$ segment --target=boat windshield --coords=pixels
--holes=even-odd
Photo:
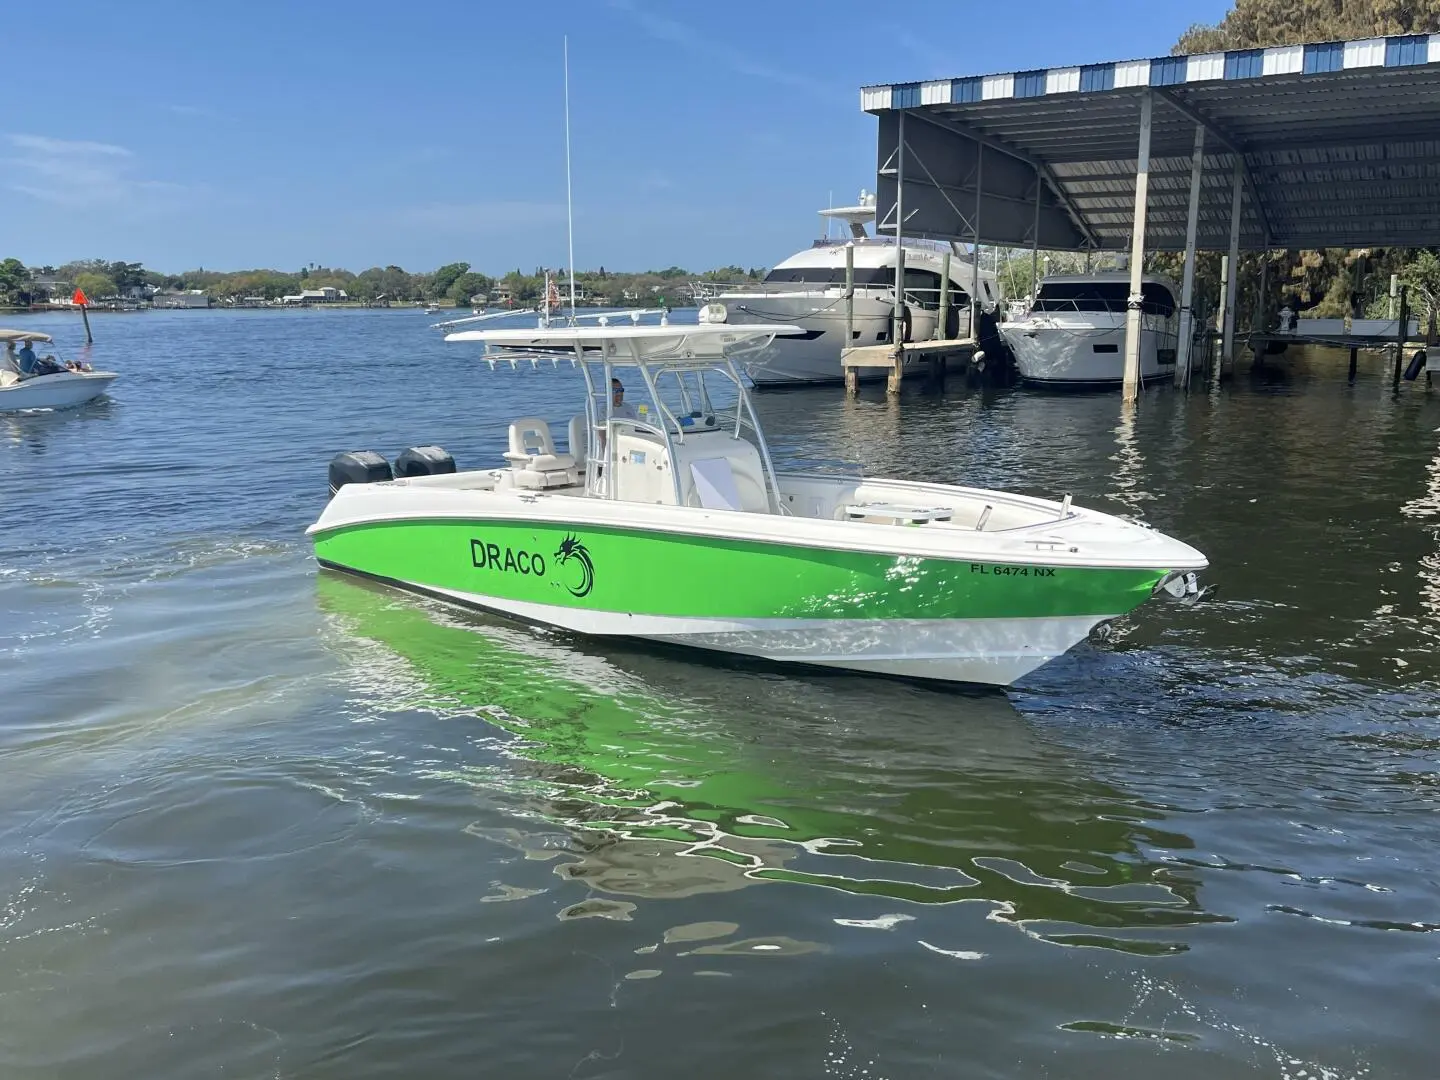
[[[1129,282],[1121,280],[1093,281],[1061,281],[1042,282],[1033,309],[1038,312],[1103,312],[1126,313],[1129,293]],[[1142,313],[1168,318],[1175,311],[1175,301],[1168,288],[1158,282],[1142,282]]]

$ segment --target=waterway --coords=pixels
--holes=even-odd
[[[92,363],[124,372],[110,399],[72,412],[0,418],[0,1077],[29,1078],[707,1077],[1430,1078],[1440,997],[1435,815],[1440,789],[1440,397],[1408,384],[1396,397],[1378,356],[1348,385],[1344,355],[1295,353],[1212,391],[1149,393],[1133,423],[1120,423],[1117,399],[950,386],[938,394],[820,389],[757,396],[778,458],[859,463],[872,473],[1015,488],[1138,516],[1208,552],[1216,597],[1192,609],[1154,603],[1004,694],[766,668],[546,634],[317,572],[302,533],[325,501],[325,463],[337,450],[441,443],[465,466],[496,463],[510,418],[571,415],[579,384],[569,371],[491,371],[409,311],[197,312],[96,316]],[[30,319],[76,353],[73,317]]]

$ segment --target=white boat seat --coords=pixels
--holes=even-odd
[[[567,436],[569,453],[574,459],[576,467],[583,470],[588,459],[588,422],[584,414],[578,414],[569,419]]]
[[[515,486],[533,489],[573,485],[579,483],[574,455],[557,453],[548,423],[544,419],[536,417],[522,417],[509,426],[509,451],[503,455],[510,464]]]

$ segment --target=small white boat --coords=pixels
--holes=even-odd
[[[110,384],[118,377],[116,373],[79,370],[62,370],[25,377],[19,374],[18,365],[13,359],[15,346],[22,342],[49,343],[54,340],[49,334],[0,328],[0,344],[5,348],[0,363],[0,412],[64,409],[86,403],[106,392]]]
[[[1123,384],[1129,271],[1106,271],[1080,275],[1056,275],[1043,278],[1028,312],[1000,326],[1001,333],[1013,354],[1020,377],[1029,384],[1061,388],[1116,388]],[[1139,373],[1145,382],[1173,377],[1178,337],[1176,290],[1170,279],[1146,274],[1142,279],[1142,332]]]

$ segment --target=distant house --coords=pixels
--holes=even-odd
[[[126,299],[141,300],[149,300],[153,298],[157,290],[154,286],[146,284],[126,285],[121,291],[121,296]]]
[[[283,303],[289,305],[301,305],[321,303],[330,303],[348,300],[348,295],[345,291],[332,286],[325,286],[318,289],[304,289],[298,294],[285,295],[281,298]]]
[[[506,285],[500,284],[495,286],[490,295],[491,300],[496,303],[504,304],[508,304],[512,303],[514,298],[511,288]]]
[[[29,284],[30,291],[35,301],[39,302],[43,299],[53,303],[63,303],[68,304],[73,293],[73,284],[51,276],[35,275]]]
[[[196,289],[187,291],[173,290],[160,290],[155,292],[152,299],[155,308],[177,309],[206,308],[211,307],[211,299],[203,290]]]

